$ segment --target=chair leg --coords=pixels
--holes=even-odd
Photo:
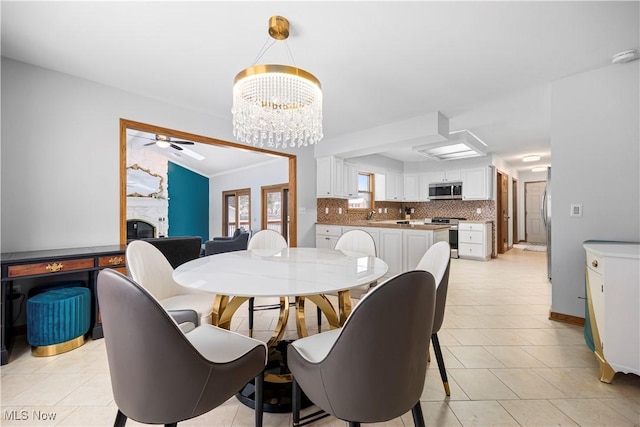
[[[349,421],[349,427],[360,427],[361,425],[361,423],[359,422],[355,422]]]
[[[412,409],[412,414],[414,422],[414,426],[417,427],[425,427],[425,424],[421,407],[420,401],[419,400],[416,404]]]
[[[118,410],[114,424],[114,427],[123,427],[126,425],[127,417],[119,410]]]
[[[255,379],[254,409],[255,413],[255,427],[262,427],[263,421],[263,400],[264,378],[264,372],[261,372]]]
[[[253,338],[253,325],[254,321],[253,317],[254,313],[254,299],[255,298],[251,297],[248,302],[248,311],[249,331],[249,336]]]
[[[317,309],[317,329],[319,334],[321,331],[322,313],[321,309],[318,306]]]
[[[165,427],[177,427],[177,423],[168,423],[170,424],[165,424]]]
[[[438,338],[437,334],[432,334],[431,338],[438,366],[443,384],[445,390],[446,396],[450,396],[450,390],[442,354]]]
[[[301,389],[294,377],[292,380],[292,423],[294,427],[299,426],[300,421],[301,399]]]

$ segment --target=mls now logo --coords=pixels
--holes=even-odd
[[[33,420],[40,421],[55,420],[57,414],[54,412],[45,412],[38,410],[29,411],[25,410],[9,410],[3,412],[3,417],[5,421],[20,421]]]

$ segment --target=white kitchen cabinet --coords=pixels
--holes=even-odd
[[[343,176],[344,178],[344,163],[343,159],[331,156],[329,156],[316,158],[317,170],[317,198],[345,198]]]
[[[386,178],[385,174],[375,173],[375,201],[386,201]]]
[[[640,245],[636,243],[612,242],[588,242],[583,245],[586,252],[586,272],[588,309],[595,354],[600,366],[600,381],[611,383],[616,372],[640,374],[640,292]]]
[[[424,173],[419,175],[419,186],[418,188],[419,194],[418,201],[429,201],[429,185],[431,182],[431,173]]]
[[[380,243],[379,234],[380,228],[369,227],[347,226],[342,226],[342,232],[343,234],[351,230],[357,229],[362,230],[370,234],[374,241],[376,249],[377,256],[380,256]]]
[[[342,235],[343,231],[341,226],[332,225],[316,224],[316,247],[319,248],[334,249],[337,241],[341,235]]]
[[[422,258],[427,250],[432,246],[433,233],[425,230],[403,230],[403,271],[414,270],[419,262]]]
[[[492,239],[491,232],[491,223],[478,223],[461,221],[458,226],[458,251],[460,259],[461,258],[485,260],[489,260],[491,256]]]
[[[419,174],[403,174],[403,200],[410,202],[415,202],[419,200]]]
[[[385,175],[386,177],[385,194],[386,192],[386,200],[391,201],[402,201],[404,192],[403,187],[404,185],[403,174],[391,171],[387,171]]]
[[[357,197],[358,193],[358,171],[357,164],[348,162],[344,162],[344,166],[343,168],[344,174],[343,178],[344,188],[343,194],[348,198],[353,198]]]
[[[429,172],[430,179],[430,183],[443,182],[457,182],[461,181],[462,177],[460,169],[445,171],[433,172]]]
[[[388,274],[400,274],[403,270],[403,232],[399,229],[392,229],[380,228],[380,238],[379,257],[383,259],[388,265]]]
[[[463,200],[488,200],[492,198],[493,188],[493,168],[488,166],[479,168],[463,169],[462,172],[462,196]]]

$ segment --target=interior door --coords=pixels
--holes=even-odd
[[[534,243],[546,243],[546,230],[542,216],[541,205],[542,207],[542,200],[546,184],[543,180],[539,182],[531,182],[525,183],[525,238],[527,242]]]
[[[289,213],[290,209],[289,202],[289,191],[287,183],[278,185],[262,187],[262,229],[271,229],[283,235],[288,242],[289,240],[289,225],[290,217]]]
[[[498,254],[502,254],[509,250],[508,241],[509,222],[508,203],[508,175],[498,171],[497,174],[497,243]]]

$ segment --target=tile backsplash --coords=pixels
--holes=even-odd
[[[404,208],[414,208],[411,219],[420,219],[438,217],[453,217],[476,221],[487,220],[496,221],[496,203],[492,200],[472,201],[450,200],[440,200],[428,202],[376,202],[374,220],[385,220],[404,219]],[[358,211],[354,212],[348,210],[348,199],[338,199],[318,198],[317,203],[317,223],[357,224],[366,221],[367,213]]]

